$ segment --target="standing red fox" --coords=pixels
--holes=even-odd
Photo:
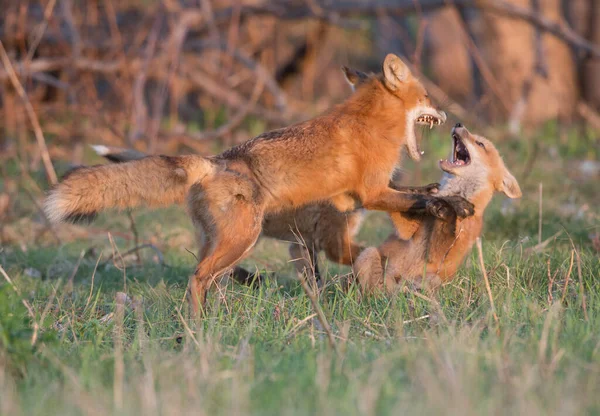
[[[379,247],[369,247],[361,253],[354,265],[354,273],[364,291],[383,290],[392,294],[406,283],[433,288],[451,279],[481,233],[484,212],[494,193],[503,192],[510,198],[519,198],[522,192],[515,178],[506,168],[497,150],[489,140],[471,133],[458,123],[452,131],[453,149],[451,160],[440,161],[440,167],[445,173],[439,192],[439,196],[460,195],[474,204],[475,212],[473,216],[447,223],[438,220],[429,216],[412,216],[408,214],[394,213],[390,214],[396,228],[397,232]]]
[[[399,58],[390,53],[383,62],[383,74],[371,77],[347,100],[321,116],[289,127],[262,134],[215,157],[187,156],[174,157],[154,156],[131,162],[82,168],[72,171],[49,194],[45,203],[45,211],[50,219],[55,222],[91,217],[99,211],[112,207],[127,208],[139,205],[162,206],[188,201],[189,212],[196,229],[201,259],[190,281],[191,302],[195,312],[200,302],[204,306],[207,290],[215,279],[241,259],[258,240],[265,214],[293,208],[319,201],[329,201],[342,212],[362,206],[367,209],[395,212],[427,213],[449,220],[471,214],[472,204],[461,198],[439,198],[432,196],[401,193],[388,186],[402,146],[406,146],[409,154],[415,161],[421,158],[414,130],[415,122],[426,118],[436,125],[446,120],[445,114],[433,108],[424,88]]]
[[[353,240],[363,220],[365,210],[361,209],[345,212],[341,212],[328,202],[311,203],[294,209],[266,214],[262,226],[262,235],[268,237],[290,242],[289,251],[298,272],[314,271],[317,281],[321,281],[317,258],[319,252],[324,251],[329,260],[340,264],[351,265],[357,258],[363,248]],[[121,163],[146,158],[147,154],[131,149],[99,145],[93,146],[97,154],[113,162]],[[342,67],[345,78],[354,91],[365,82],[369,80],[369,75],[357,70],[346,67]],[[430,194],[436,191],[440,184],[432,184],[422,187],[404,187],[390,181],[389,186],[401,192]],[[252,283],[253,274],[240,267],[235,267],[233,275],[240,283]],[[299,245],[298,238],[303,243]]]

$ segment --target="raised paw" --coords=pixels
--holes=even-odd
[[[452,208],[456,214],[460,218],[465,218],[474,215],[474,205],[470,202],[464,198],[459,196],[452,196],[443,198]]]
[[[428,214],[440,219],[446,222],[452,222],[456,219],[456,215],[455,211],[449,203],[445,199],[437,198],[433,198],[428,200],[426,204],[426,210]]]

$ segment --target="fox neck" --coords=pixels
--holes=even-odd
[[[408,120],[410,111],[400,99],[385,91],[385,87],[378,80],[373,82],[360,88],[348,99],[338,107],[339,111],[338,114],[343,114],[354,120],[359,120],[360,124],[364,126],[371,132],[370,136],[385,138],[393,142],[398,145],[405,143],[409,134],[414,136],[414,120]]]
[[[439,196],[461,196],[475,205],[475,216],[481,216],[492,198],[494,193],[493,189],[485,175],[464,177],[449,174],[445,173],[442,179]]]

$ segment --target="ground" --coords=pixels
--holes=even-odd
[[[150,242],[164,253],[164,265],[153,250],[143,250],[140,265],[127,252],[135,243],[127,213],[104,215],[90,227],[64,227],[53,234],[43,231],[38,212],[28,195],[41,196],[24,178],[17,179],[18,167],[8,166],[1,190],[19,196],[12,209],[21,214],[4,224],[0,263],[13,284],[0,283],[0,414],[255,414],[259,415],[444,413],[449,414],[600,414],[600,265],[597,236],[599,232],[598,149],[581,138],[581,132],[558,133],[551,127],[540,134],[534,158],[531,138],[498,142],[499,149],[524,190],[524,198],[513,204],[498,194],[487,212],[483,238],[484,264],[490,279],[495,312],[486,291],[476,250],[470,255],[454,281],[431,298],[417,293],[362,298],[355,290],[345,293],[339,282],[350,270],[324,261],[328,282],[318,301],[332,328],[336,347],[332,348],[289,262],[286,244],[264,238],[243,265],[276,274],[256,289],[229,283],[211,294],[207,314],[198,321],[189,320],[184,301],[185,287],[195,261],[191,227],[180,207],[132,212],[140,242]],[[450,140],[431,133],[424,144],[426,155],[420,165],[406,164],[406,183],[427,183],[440,179],[435,161],[449,152]],[[369,214],[358,239],[376,245],[392,230],[385,214]],[[539,246],[539,182],[542,189],[542,247]],[[23,300],[31,307],[36,319],[31,319]],[[30,180],[42,183],[42,173]],[[17,191],[10,181],[19,181]]]

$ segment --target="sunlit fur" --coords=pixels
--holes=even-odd
[[[350,266],[357,258],[363,248],[355,242],[355,236],[359,229],[365,214],[365,209],[355,209],[355,201],[350,199],[349,211],[343,212],[335,208],[332,204],[327,202],[315,203],[288,210],[266,214],[262,226],[262,236],[268,237],[291,242],[289,249],[292,260],[297,269],[298,273],[313,272],[320,278],[317,257],[317,253],[324,252],[328,260]],[[100,145],[93,146],[97,154],[113,162],[123,162],[141,159],[149,156],[136,150]],[[353,91],[369,80],[369,75],[355,69],[343,67],[343,72],[346,79]],[[390,182],[390,186],[402,192],[419,193],[428,194],[437,191],[437,184],[433,184],[423,187],[408,187]],[[233,276],[244,284],[252,281],[252,274],[236,266]],[[413,122],[415,118],[422,114],[423,106],[416,110],[412,110],[406,117]]]
[[[458,135],[467,148],[471,159],[470,164],[463,166],[455,166],[447,161],[440,161],[440,166],[445,172],[439,192],[440,197],[460,195],[474,204],[475,214],[469,218],[458,219],[453,223],[443,222],[429,216],[409,217],[399,213],[390,214],[398,233],[390,236],[380,247],[370,247],[364,250],[354,264],[354,272],[362,289],[367,292],[382,290],[389,293],[397,291],[406,283],[420,287],[435,288],[440,284],[451,280],[475,241],[481,232],[484,212],[494,193],[502,192],[511,198],[520,198],[521,191],[515,178],[506,168],[503,161],[494,145],[488,139],[472,134],[464,127],[458,127],[453,130],[453,135]]]
[[[402,146],[406,145],[407,112],[429,101],[422,86],[397,56],[389,54],[383,64],[384,75],[372,76],[345,101],[324,114],[313,119],[281,129],[267,132],[211,158],[196,156],[168,157],[151,156],[138,161],[78,169],[51,190],[44,208],[53,222],[77,217],[79,213],[89,215],[110,207],[127,208],[142,204],[167,205],[186,199],[200,246],[199,263],[190,281],[190,291],[193,309],[204,303],[206,292],[214,280],[240,260],[258,240],[265,214],[284,211],[319,201],[329,201],[339,209],[357,206],[391,212],[422,211],[426,209],[439,213],[442,202],[430,196],[401,193],[388,186]]]

